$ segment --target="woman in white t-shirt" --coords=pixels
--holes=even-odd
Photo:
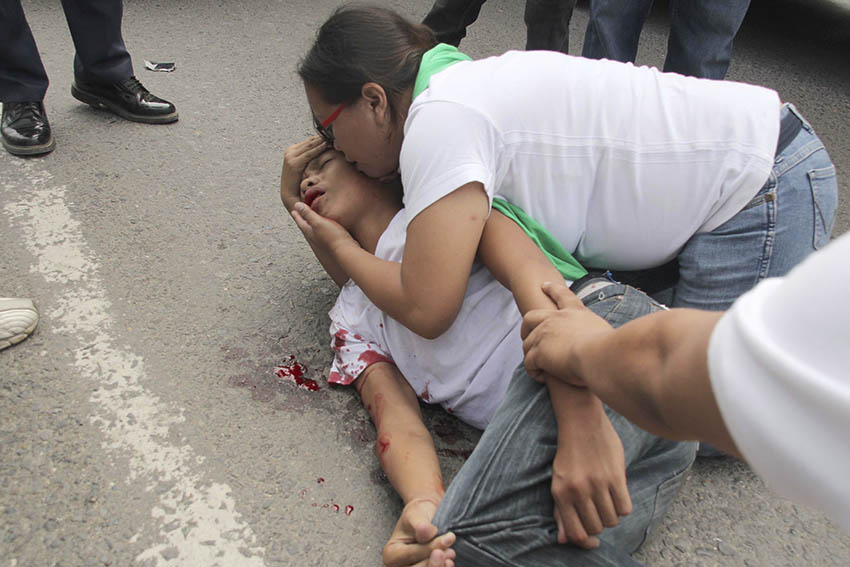
[[[357,6],[339,8],[323,25],[299,69],[319,132],[366,174],[379,179],[402,175],[408,230],[403,263],[384,262],[365,251],[342,229],[299,204],[295,218],[307,237],[340,272],[353,279],[377,306],[422,336],[435,338],[449,327],[457,313],[493,197],[499,195],[536,219],[583,264],[621,270],[646,270],[678,259],[679,269],[671,305],[721,310],[765,277],[782,275],[830,238],[837,198],[835,169],[811,126],[769,89],[732,82],[697,79],[617,62],[588,60],[551,52],[512,52],[474,62],[448,45],[436,45],[430,31],[384,8]]]
[[[561,275],[512,219],[494,213],[485,233],[480,254],[490,271],[480,261],[474,264],[457,319],[437,340],[425,340],[377,309],[352,281],[336,281],[343,287],[330,315],[335,355],[328,382],[355,387],[376,425],[376,448],[382,467],[406,505],[383,556],[386,565],[422,564],[431,551],[437,566],[456,550],[462,565],[561,566],[637,565],[629,556],[658,523],[694,457],[694,446],[656,438],[604,407],[587,390],[575,389],[558,381],[544,386],[529,379],[521,364],[520,311],[532,303],[523,289],[505,289],[493,276],[510,285],[520,257],[524,268],[564,287]],[[328,151],[317,137],[287,148],[281,183],[281,197],[290,211],[297,199],[349,230],[363,248],[388,261],[400,261],[405,239],[405,215],[393,188],[357,173],[338,151]],[[475,428],[487,428],[472,455],[445,492],[433,442],[424,425],[416,398],[438,405]],[[661,308],[658,304],[631,287],[585,277],[575,285],[578,294],[588,293],[587,306],[614,326]],[[438,528],[456,532],[435,538]]]

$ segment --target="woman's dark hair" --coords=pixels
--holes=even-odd
[[[339,7],[320,28],[314,43],[299,65],[298,72],[305,83],[318,90],[323,100],[329,104],[337,104],[354,101],[361,96],[361,87],[368,82],[374,82],[382,86],[387,93],[393,120],[398,117],[398,106],[400,95],[414,84],[423,54],[436,45],[434,34],[427,26],[411,22],[389,9],[372,5],[356,4]]]

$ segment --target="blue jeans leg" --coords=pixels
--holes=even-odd
[[[694,444],[663,440],[640,429],[606,407],[606,412],[624,446],[629,490],[633,505],[633,513],[623,518],[617,527],[603,531],[600,548],[588,551],[557,543],[551,492],[551,469],[557,445],[556,423],[546,387],[531,380],[521,365],[516,371],[502,404],[481,438],[477,447],[449,487],[434,520],[441,532],[451,530],[457,535],[457,565],[477,567],[537,566],[621,566],[638,565],[629,556],[659,522],[679,487],[694,457]],[[616,325],[661,308],[644,294],[624,285],[615,284],[602,289],[584,300],[587,306]]]
[[[697,234],[690,239],[678,257],[680,278],[673,292],[672,306],[697,308],[709,310],[725,310],[739,297],[765,278],[783,276],[812,252],[828,243],[833,228],[837,203],[837,183],[835,169],[822,143],[810,125],[801,118],[804,124],[799,134],[777,157],[769,179],[751,202],[727,222],[710,232]],[[782,109],[782,116],[797,111],[791,104]]]
[[[590,0],[590,15],[585,34],[582,56],[597,59],[607,59],[627,62],[635,60],[641,31],[652,4],[652,0]]]
[[[670,13],[670,31],[664,71],[699,77],[714,79],[724,79],[729,66],[732,52],[733,40],[739,29],[750,4],[750,0],[671,0],[669,5]]]

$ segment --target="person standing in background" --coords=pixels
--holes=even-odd
[[[71,89],[72,96],[93,107],[108,110],[127,120],[148,123],[170,123],[179,119],[174,105],[151,94],[134,76],[131,58],[125,47],[121,32],[123,5],[121,0],[63,0],[62,4],[75,46],[74,79]],[[2,120],[2,145],[13,155],[36,155],[50,153],[56,147],[43,102],[48,85],[48,78],[31,31],[19,0],[4,0],[0,5],[0,86],[0,99],[3,103]]]
[[[526,50],[548,50],[568,53],[569,45],[569,26],[576,0],[526,0],[524,18],[527,28],[527,37]],[[433,30],[438,42],[458,46],[466,34],[466,28],[477,20],[482,4],[487,0],[437,0],[422,22]]]
[[[750,0],[669,0],[670,24],[667,53],[663,70],[690,76],[720,80],[725,78],[731,58],[733,40],[742,23],[750,4]],[[581,56],[596,59],[607,59],[634,63],[642,28],[652,6],[653,0],[590,0],[590,15]]]

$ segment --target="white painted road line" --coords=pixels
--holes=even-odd
[[[202,464],[204,459],[188,445],[175,445],[167,442],[170,427],[184,421],[181,409],[171,407],[145,388],[144,359],[128,350],[114,345],[110,333],[116,324],[109,313],[110,303],[98,273],[98,263],[89,250],[79,226],[65,203],[65,186],[53,186],[51,175],[35,168],[30,161],[14,161],[15,172],[9,172],[16,183],[5,183],[6,189],[14,191],[19,201],[5,207],[36,261],[33,270],[43,276],[48,283],[61,286],[55,295],[62,298],[42,316],[50,319],[55,332],[65,334],[77,344],[75,364],[82,378],[98,387],[90,399],[100,411],[90,419],[105,433],[104,449],[115,453],[116,458],[129,452],[131,476],[148,481],[150,490],[159,483],[171,483],[171,488],[160,496],[160,503],[151,511],[152,521],[157,523],[162,541],[139,554],[136,559],[148,566],[263,567],[264,548],[256,545],[256,536],[238,513],[228,485],[205,480]]]

